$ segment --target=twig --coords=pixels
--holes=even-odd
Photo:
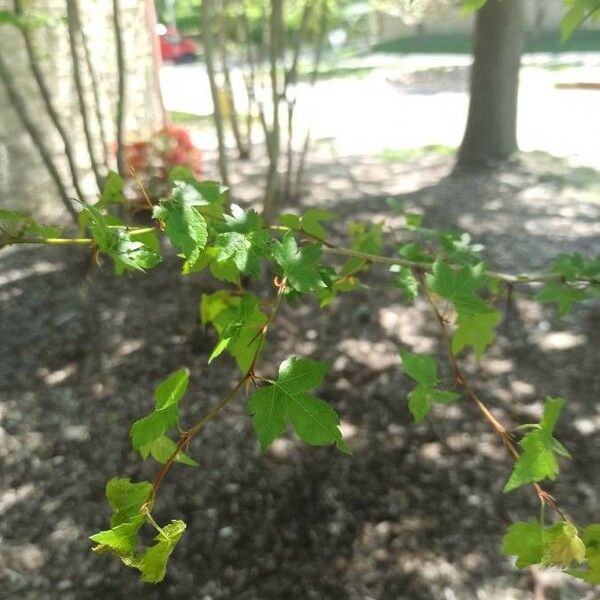
[[[232,390],[227,393],[216,406],[211,409],[187,431],[182,432],[175,448],[167,460],[155,476],[149,496],[142,508],[142,512],[149,512],[163,480],[175,462],[179,453],[188,445],[190,441],[202,431],[206,425],[215,419],[221,412],[237,395],[247,382],[255,380],[255,367],[263,349],[270,325],[274,322],[280,308],[286,288],[286,282],[285,278],[281,281],[275,280],[275,285],[278,289],[275,305],[266,323],[259,332],[260,340],[251,364],[245,373]]]
[[[454,383],[463,387],[466,393],[501,439],[504,446],[512,457],[517,460],[520,454],[514,443],[508,430],[492,413],[472,387],[460,366],[456,356],[452,349],[452,345],[446,322],[440,312],[432,296],[422,271],[415,269],[415,273],[421,285],[426,298],[439,325],[441,333],[453,371]],[[534,490],[540,501],[551,508],[565,521],[570,522],[569,518],[559,507],[555,499],[537,483],[532,483]]]

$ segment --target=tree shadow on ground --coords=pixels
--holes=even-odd
[[[354,453],[349,459],[328,448],[308,448],[289,434],[261,455],[242,400],[209,427],[190,449],[201,465],[193,470],[179,465],[163,486],[155,515],[162,521],[182,517],[190,526],[172,560],[167,580],[157,588],[144,586],[114,559],[91,555],[86,535],[106,526],[108,516],[102,488],[109,477],[151,478],[156,467],[133,456],[127,435],[130,423],[148,410],[154,384],[182,364],[191,368],[192,384],[183,406],[185,423],[215,403],[236,375],[234,365],[224,357],[206,368],[214,337],[198,328],[199,295],[217,289],[202,276],[180,277],[174,256],[150,274],[115,278],[108,267],[89,273],[87,259],[62,250],[18,249],[0,255],[1,419],[0,455],[4,461],[0,558],[7,597],[79,599],[138,598],[334,599],[529,598],[529,580],[499,554],[500,539],[508,522],[537,515],[535,495],[525,490],[504,496],[500,493],[510,468],[499,442],[466,401],[435,410],[431,418],[416,428],[411,422],[405,399],[411,385],[402,374],[397,353],[399,347],[442,355],[435,326],[423,301],[407,307],[379,269],[367,277],[371,290],[340,297],[323,313],[311,301],[284,308],[261,368],[271,374],[284,357],[294,354],[330,361],[332,367],[320,395],[338,409]],[[565,396],[570,402],[557,432],[575,456],[551,490],[581,522],[592,521],[600,508],[594,490],[600,483],[597,461],[600,418],[594,399],[600,389],[597,365],[598,307],[593,303],[580,306],[564,323],[525,296],[516,298],[519,318],[479,364],[468,358],[465,367],[500,418],[513,425],[538,419],[545,394]],[[474,177],[443,175],[438,183],[402,196],[407,207],[425,211],[428,226],[463,226],[488,245],[488,258],[495,267],[528,269],[546,262],[549,250],[598,252],[594,220],[599,202],[531,174],[532,169],[513,170]],[[386,220],[390,229],[398,222],[382,196],[327,205],[342,215],[334,225],[334,238],[340,241],[349,220]],[[548,597],[594,598],[589,589],[551,574]]]

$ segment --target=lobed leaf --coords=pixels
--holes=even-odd
[[[326,403],[307,392],[320,384],[327,370],[326,363],[291,357],[281,364],[278,378],[269,385],[259,388],[251,397],[248,404],[248,410],[253,418],[253,423],[263,450],[285,431],[286,426],[289,421],[297,435],[305,442],[312,445],[324,445],[335,444],[338,449],[347,454],[351,453],[350,449],[343,438],[339,428],[340,422],[337,413]]]

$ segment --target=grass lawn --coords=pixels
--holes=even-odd
[[[463,34],[425,35],[405,37],[376,44],[372,50],[378,52],[407,54],[414,53],[428,53],[443,54],[447,53],[470,54],[472,50],[472,43],[471,36]],[[527,42],[525,52],[600,52],[600,30],[580,30],[575,32],[571,38],[564,43],[560,42],[560,33],[556,31],[542,32],[534,38],[530,37]]]

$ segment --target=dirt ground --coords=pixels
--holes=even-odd
[[[128,432],[131,422],[147,412],[155,383],[181,365],[191,369],[191,389],[183,406],[189,421],[215,403],[228,387],[235,370],[227,357],[206,365],[215,337],[198,326],[199,295],[218,287],[203,276],[180,277],[174,256],[148,274],[115,278],[109,265],[90,273],[86,251],[23,247],[3,250],[0,260],[0,598],[21,600],[176,599],[221,600],[523,600],[531,597],[532,574],[516,571],[498,549],[507,523],[537,515],[536,499],[529,490],[500,493],[511,466],[497,440],[467,400],[438,410],[420,426],[413,426],[405,403],[410,384],[399,366],[398,347],[442,355],[435,326],[423,302],[406,306],[382,269],[368,277],[371,290],[341,297],[321,313],[310,300],[284,309],[261,367],[268,374],[290,353],[330,361],[332,366],[320,395],[338,409],[354,455],[346,458],[331,448],[305,447],[290,434],[261,455],[241,398],[190,447],[200,468],[175,467],[162,488],[156,511],[158,520],[185,518],[189,528],[172,558],[166,580],[158,586],[144,585],[115,559],[92,554],[87,536],[107,525],[108,513],[103,491],[107,478],[117,475],[140,479],[152,477],[156,465],[141,462],[131,451]],[[559,252],[600,253],[600,175],[588,169],[569,170],[564,163],[545,156],[530,156],[496,173],[450,176],[452,158],[427,155],[388,165],[375,158],[348,157],[311,168],[305,206],[324,205],[342,215],[333,228],[334,239],[342,240],[345,224],[352,220],[384,221],[389,232],[398,224],[385,199],[391,195],[425,214],[425,224],[434,227],[461,227],[486,244],[490,264],[514,272],[538,268]],[[520,294],[497,342],[482,363],[465,360],[477,388],[504,422],[515,425],[539,418],[544,395],[561,395],[569,401],[556,433],[574,455],[555,484],[548,486],[568,512],[581,524],[600,520],[600,425],[599,394],[600,303],[586,302],[564,320]],[[598,591],[549,571],[539,575],[549,600],[600,599]]]

